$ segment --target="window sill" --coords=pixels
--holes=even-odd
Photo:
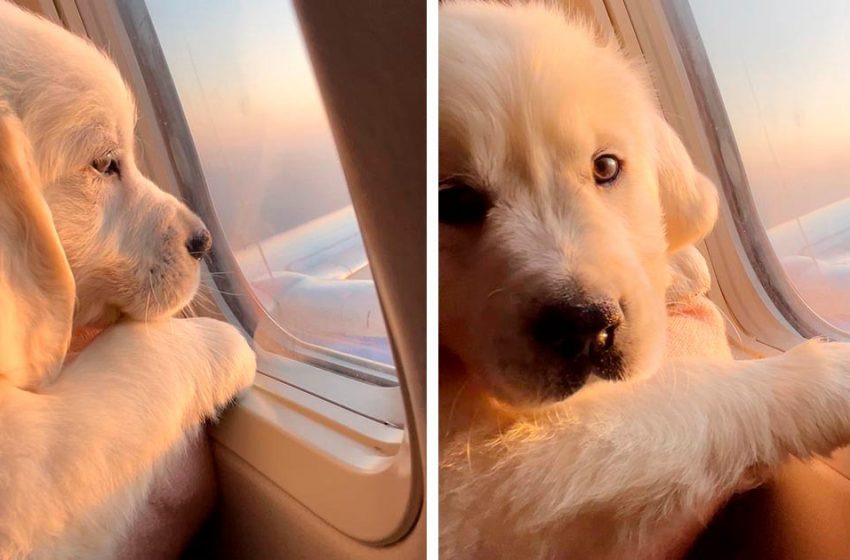
[[[254,385],[241,396],[236,405],[227,411],[212,432],[215,441],[236,454],[275,484],[340,531],[356,539],[370,543],[385,544],[402,537],[416,517],[419,502],[412,479],[409,441],[404,430],[378,422],[263,374],[259,373]]]

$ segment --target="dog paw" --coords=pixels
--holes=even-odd
[[[145,323],[133,321],[121,322],[107,328],[68,365],[60,378],[73,379],[75,383],[108,385],[111,381],[125,377],[133,379],[133,383],[117,382],[115,390],[124,394],[134,394],[140,402],[158,403],[163,409],[179,414],[184,428],[213,417],[243,390],[252,384],[256,369],[256,357],[247,340],[237,329],[228,323],[208,318],[172,319]]]
[[[238,393],[252,384],[256,370],[256,357],[247,340],[235,327],[223,321],[202,317],[203,318],[171,319],[146,323],[134,321],[123,322],[109,327],[75,358],[75,362],[99,361],[101,365],[126,361],[127,352],[144,357],[149,366],[140,368],[140,373],[159,379],[167,379],[177,391],[180,383],[187,384],[186,388],[193,397],[187,413],[192,420],[210,417],[235,398]]]
[[[237,394],[252,384],[256,373],[256,356],[246,339],[238,329],[225,322],[209,318],[195,318],[176,320],[190,322],[202,336],[209,361],[209,370],[212,377],[209,381],[215,409],[220,409],[233,400]]]
[[[836,448],[850,443],[850,344],[846,343],[811,340],[788,351],[782,358],[785,371],[794,372],[795,383],[783,385],[782,394],[788,401],[787,416],[793,418],[802,430],[803,438],[814,453],[825,454]]]
[[[787,360],[799,367],[799,371],[807,372],[807,376],[817,385],[823,381],[835,385],[834,389],[841,391],[847,390],[850,398],[850,344],[839,342],[828,342],[818,339],[813,339],[794,347],[785,354]]]

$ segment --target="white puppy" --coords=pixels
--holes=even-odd
[[[0,0],[0,322],[0,558],[108,558],[146,492],[161,460],[253,380],[255,355],[235,328],[211,319],[167,320],[147,324],[124,322],[109,328],[69,364],[63,364],[73,326],[105,325],[122,316],[139,320],[165,318],[181,308],[195,295],[199,279],[199,259],[210,247],[209,235],[196,215],[143,177],[134,163],[134,101],[112,63],[88,43],[53,25]]]
[[[785,457],[826,453],[850,440],[850,346],[809,342],[777,358],[743,362],[702,358],[665,360],[665,304],[669,254],[707,234],[716,219],[717,197],[711,182],[695,170],[682,144],[660,115],[643,71],[626,61],[613,41],[597,38],[587,26],[546,5],[458,2],[443,4],[440,16],[440,265],[441,549],[446,557],[517,558],[649,558],[667,555],[683,531],[701,521],[721,501],[752,480],[748,476],[764,465],[774,466]]]
[[[135,159],[135,105],[118,71],[108,58],[90,45],[59,28],[3,2],[0,11],[3,32],[0,38],[0,95],[19,117],[32,143],[46,198],[75,278],[78,303],[75,325],[109,322],[121,313],[140,320],[168,316],[186,305],[196,291],[199,279],[198,259],[209,250],[211,239],[202,222],[174,197],[160,190],[138,170]]]

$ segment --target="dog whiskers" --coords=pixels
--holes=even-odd
[[[456,408],[460,398],[467,387],[469,383],[469,379],[466,379],[461,386],[453,398],[445,424],[445,426],[451,426],[454,416]]]
[[[499,293],[505,292],[505,288],[498,288],[493,290],[487,295],[485,299],[488,300]]]
[[[510,447],[503,431],[501,417],[497,414],[496,418],[498,437],[497,441],[506,451],[510,451]]]
[[[149,287],[146,299],[144,322],[147,336],[150,336],[150,329],[148,320],[149,316],[149,308],[151,296],[153,289],[152,273],[149,271],[148,275],[149,277]]]
[[[217,292],[221,294],[236,296],[242,296],[246,295],[244,293],[234,292],[230,292],[218,289],[216,289]]]
[[[480,404],[476,404],[469,427],[467,428],[466,451],[467,467],[468,465],[469,470],[472,470],[472,430],[471,426],[476,425],[476,421],[478,417],[480,409]]]
[[[162,305],[155,290],[153,288],[153,284],[152,275],[149,273],[151,289],[150,291],[153,295],[154,301],[158,310],[161,312],[162,310]],[[169,321],[169,325],[171,333],[173,334],[173,322]]]
[[[188,310],[192,313],[192,316],[198,316],[200,315],[199,311],[202,312],[214,313],[217,309],[217,307],[207,292],[198,292],[193,300],[187,306]]]
[[[737,339],[739,343],[743,344],[743,339],[740,331],[737,326],[727,314],[723,310],[719,305],[714,305],[714,306],[725,320],[731,326],[735,333]]]

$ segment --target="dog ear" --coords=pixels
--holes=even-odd
[[[0,99],[0,379],[5,379],[14,386],[34,390],[54,377],[62,366],[71,335],[75,298],[75,285],[48,207],[42,195],[37,171],[33,163],[31,148],[19,120]]]
[[[710,232],[717,218],[718,206],[718,195],[715,187],[709,179],[696,170],[687,151],[676,133],[659,114],[656,119],[657,168],[660,199],[665,222],[668,252],[672,253],[684,246],[697,242]]]

